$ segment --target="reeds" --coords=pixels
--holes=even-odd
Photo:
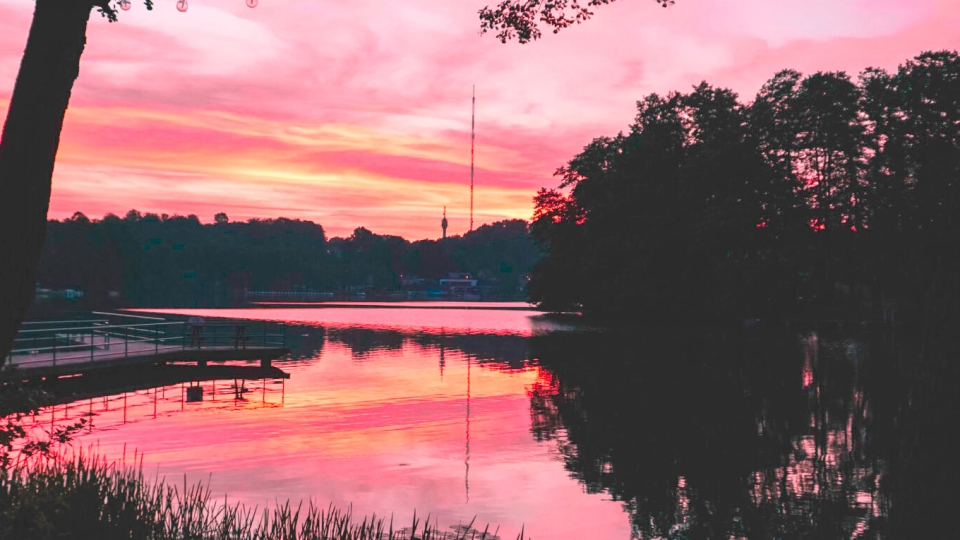
[[[149,482],[144,478],[141,462],[131,466],[81,454],[73,458],[46,458],[0,470],[0,538],[20,539],[177,540],[499,540],[495,532],[475,530],[471,524],[444,531],[428,517],[422,520],[414,514],[411,525],[395,529],[392,517],[388,520],[374,516],[356,519],[349,509],[345,511],[332,506],[321,508],[311,503],[292,506],[288,501],[268,511],[215,500],[205,483],[175,485],[159,479]],[[517,540],[524,540],[522,531]]]

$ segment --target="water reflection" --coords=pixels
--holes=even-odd
[[[882,339],[855,340],[837,336],[768,336],[761,340],[649,336],[604,335],[534,337],[533,353],[547,370],[530,392],[532,433],[537,440],[555,440],[568,471],[591,492],[609,492],[629,513],[633,538],[848,538],[912,537],[919,531],[944,531],[928,516],[919,521],[910,514],[916,507],[910,492],[927,479],[897,471],[905,465],[912,470],[923,457],[905,436],[925,435],[915,426],[904,425],[911,415],[911,375],[892,357],[903,354],[899,346]],[[952,460],[932,466],[942,471],[955,467]],[[937,430],[955,430],[955,426],[937,426]]]
[[[373,330],[430,333],[437,333],[527,336],[556,331],[577,329],[579,325],[531,309],[520,309],[513,303],[483,303],[483,309],[441,309],[422,307],[420,302],[396,302],[387,307],[379,306],[374,303],[356,303],[356,307],[249,308],[243,309],[146,309],[137,311],[154,314],[245,319],[292,324],[319,325],[327,328],[336,327],[360,327]],[[506,309],[495,309],[499,304]]]
[[[258,390],[268,396],[272,387],[204,382],[201,403],[181,403],[183,412],[133,424],[98,424],[85,441],[99,440],[106,452],[129,446],[143,451],[162,474],[213,474],[213,487],[240,501],[261,505],[289,498],[350,505],[360,514],[429,512],[450,526],[471,521],[500,524],[503,538],[512,537],[522,524],[535,538],[908,538],[935,531],[952,508],[956,458],[946,440],[957,431],[957,374],[949,352],[933,352],[887,336],[775,333],[738,336],[598,331],[486,331],[446,313],[450,326],[405,328],[318,324],[291,327],[292,358],[274,363],[292,376],[274,399],[256,399]]]
[[[50,403],[31,417],[25,425],[36,436],[53,432],[55,428],[71,425],[84,418],[88,433],[117,429],[127,424],[160,418],[200,407],[212,408],[251,409],[282,406],[284,399],[285,380],[290,376],[278,368],[246,365],[219,365],[213,366],[170,365],[166,366],[139,366],[133,369],[120,369],[40,382],[50,397]]]

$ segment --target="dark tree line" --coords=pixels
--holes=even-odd
[[[701,84],[688,93],[651,94],[638,103],[638,114],[628,133],[598,138],[558,171],[560,188],[538,192],[532,232],[550,251],[531,277],[531,298],[554,310],[580,307],[589,314],[689,321],[746,316],[824,316],[881,317],[895,308],[897,316],[931,321],[955,317],[960,297],[960,267],[954,254],[960,235],[960,63],[956,52],[926,52],[891,73],[870,68],[854,80],[844,72],[820,72],[806,76],[791,70],[780,71],[763,86],[752,103],[744,105],[732,91]]]
[[[82,289],[88,302],[95,304],[113,297],[116,303],[139,306],[233,306],[243,302],[245,290],[272,291],[330,291],[357,290],[394,291],[401,288],[403,276],[437,280],[454,271],[476,274],[493,295],[514,298],[525,294],[526,279],[539,254],[523,220],[501,221],[443,241],[425,240],[411,242],[397,236],[377,235],[362,227],[346,238],[327,239],[323,227],[312,222],[279,218],[230,222],[225,214],[218,214],[213,224],[201,224],[197,216],[163,216],[131,210],[123,219],[111,214],[94,221],[79,213],[62,221],[51,220],[37,282],[45,287]]]

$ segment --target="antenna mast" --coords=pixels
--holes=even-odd
[[[475,84],[473,87],[471,115],[471,148],[470,183],[470,225],[469,230],[473,231],[473,216],[474,194],[474,151],[475,129]]]

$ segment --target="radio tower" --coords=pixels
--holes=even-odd
[[[474,193],[474,151],[475,129],[475,84],[473,87],[471,115],[471,158],[470,181],[470,223],[469,230],[473,231],[473,215]]]
[[[443,217],[441,222],[442,232],[442,239],[446,240],[445,239],[446,237],[446,233],[448,226],[448,221],[446,215],[446,208],[444,205]]]

